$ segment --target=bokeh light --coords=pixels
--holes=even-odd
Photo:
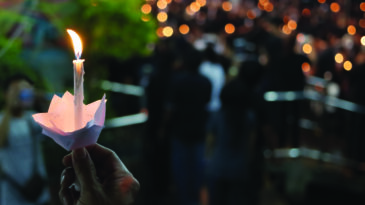
[[[364,12],[365,12],[365,2],[361,2],[363,3],[360,3],[360,10]]]
[[[282,30],[283,33],[288,35],[293,31],[287,26],[289,25],[283,25]]]
[[[353,25],[349,25],[347,28],[347,32],[351,35],[355,35],[356,33],[356,27]]]
[[[353,70],[352,69],[352,63],[349,61],[345,61],[343,65],[344,69],[347,71]]]
[[[341,7],[340,6],[337,2],[334,2],[330,4],[330,8],[332,12],[336,13],[340,11]]]
[[[342,63],[344,59],[343,55],[341,53],[337,53],[335,56],[335,58],[334,58],[336,63]]]
[[[167,2],[164,0],[158,0],[156,5],[157,5],[158,8],[161,9],[161,10],[166,8],[167,6]]]
[[[311,69],[311,67],[309,63],[308,62],[304,62],[303,64],[302,62],[302,71],[306,73],[308,73]]]
[[[200,6],[201,7],[205,6],[206,4],[206,0],[196,0],[196,1]]]
[[[247,17],[250,19],[255,19],[256,18],[256,14],[253,10],[249,10],[247,13]]]
[[[235,26],[233,24],[229,23],[225,25],[225,31],[227,34],[231,34],[235,32]]]
[[[200,4],[199,4],[196,2],[192,2],[189,7],[190,7],[191,11],[195,13],[199,11],[200,9]]]
[[[152,10],[152,8],[150,4],[145,4],[143,5],[142,5],[141,9],[142,13],[147,14],[149,14]]]
[[[293,20],[289,20],[288,23],[288,28],[292,30],[295,30],[297,28],[297,24],[296,21]]]
[[[302,11],[302,15],[306,17],[307,17],[311,16],[311,12],[310,9],[306,8],[305,7]]]
[[[228,1],[226,1],[222,3],[222,9],[227,12],[232,10],[232,3]]]
[[[310,54],[312,51],[312,46],[309,44],[307,43],[303,45],[302,49],[305,54]]]
[[[164,28],[160,27],[158,28],[157,28],[156,32],[157,36],[161,38],[164,37],[163,30],[163,29]]]
[[[149,17],[151,16],[143,15],[142,14],[141,19],[142,21],[146,22],[150,21],[151,18]]]
[[[186,35],[184,34],[188,34],[190,30],[189,26],[185,24],[181,24],[183,25],[180,25],[179,30],[180,33]]]
[[[365,47],[365,36],[362,36],[360,40],[360,41],[363,47],[364,45]]]
[[[318,2],[322,4],[326,2],[326,0],[318,0]]]
[[[172,36],[174,32],[172,27],[171,26],[167,26],[163,28],[162,32],[165,37],[171,37]]]
[[[168,18],[168,16],[166,12],[159,12],[157,15],[157,20],[160,22],[166,22]]]
[[[264,10],[268,12],[269,12],[273,11],[274,7],[274,5],[270,2],[268,2],[264,4]]]

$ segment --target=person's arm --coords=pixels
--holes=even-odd
[[[139,189],[139,184],[120,159],[112,150],[97,144],[72,151],[72,153],[64,157],[63,164],[67,167],[63,172],[61,176],[61,188],[59,192],[59,195],[64,205],[117,205],[129,205],[134,203],[135,196]],[[76,177],[80,185],[80,193],[70,188],[75,181],[76,181]]]
[[[11,115],[9,111],[5,110],[3,117],[0,123],[0,148],[5,147],[7,145],[8,141],[9,127],[10,125]]]

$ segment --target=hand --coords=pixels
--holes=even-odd
[[[63,163],[67,168],[61,173],[61,188],[59,192],[59,195],[64,205],[128,205],[133,203],[135,195],[139,189],[139,183],[128,170],[116,154],[111,150],[100,145],[96,144],[83,148],[74,150],[73,152],[63,158]],[[77,192],[69,187],[76,181],[76,177],[80,184],[80,192]]]

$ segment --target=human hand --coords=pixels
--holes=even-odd
[[[63,158],[63,163],[67,168],[64,169],[61,175],[61,188],[59,192],[59,196],[64,205],[129,205],[134,202],[134,198],[139,189],[139,183],[128,170],[120,159],[112,150],[97,144],[83,148],[74,150]],[[77,177],[80,184],[80,193],[71,188],[70,187],[75,181]]]

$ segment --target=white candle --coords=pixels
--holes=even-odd
[[[82,52],[82,45],[81,40],[77,33],[69,29],[67,29],[67,33],[68,32],[72,39],[73,44],[76,58],[77,59],[73,61],[74,75],[74,104],[75,130],[81,129],[83,126],[83,118],[82,120],[83,112],[83,102],[84,98],[83,89],[83,82],[84,68],[83,64],[84,60],[80,59]]]

